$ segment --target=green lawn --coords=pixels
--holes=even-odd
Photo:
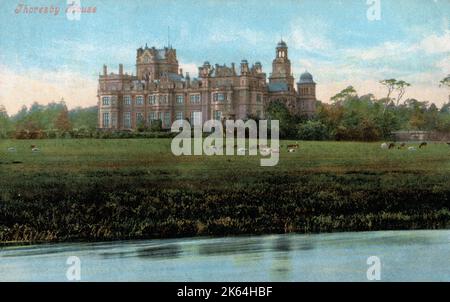
[[[267,172],[274,173],[294,173],[326,172],[345,173],[357,171],[391,172],[450,173],[450,147],[445,144],[431,144],[426,148],[412,152],[404,149],[382,150],[379,143],[331,142],[300,142],[300,149],[294,153],[288,153],[285,146],[281,151],[279,164],[275,167],[260,167],[259,162],[260,157],[248,156],[173,156],[170,149],[170,139],[155,139],[95,140],[86,139],[76,140],[0,140],[0,160],[3,164],[1,173],[7,173],[10,177],[17,173],[73,173],[80,174],[102,171],[115,172],[132,171],[165,171],[177,177],[188,178],[200,177],[205,174],[212,174],[226,181],[225,174],[239,171],[242,175]],[[39,153],[31,153],[30,145],[35,145],[40,149]],[[7,153],[7,147],[16,147],[17,153]],[[12,165],[11,161],[20,161],[24,163]],[[286,145],[293,142],[282,141],[281,145]],[[419,144],[409,144],[417,147]]]
[[[450,202],[450,145],[435,143],[414,152],[406,150],[382,150],[379,143],[329,142],[299,142],[300,148],[296,153],[288,153],[285,147],[281,148],[279,165],[272,167],[260,167],[260,156],[173,156],[170,150],[170,139],[69,140],[0,140],[0,241],[97,240],[202,235],[220,235],[244,233],[302,232],[414,228],[448,227]],[[36,145],[41,151],[33,154],[30,145]],[[11,153],[6,150],[10,147],[16,148],[17,152]],[[281,145],[292,143],[283,141]]]

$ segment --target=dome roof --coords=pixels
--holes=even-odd
[[[278,41],[277,48],[287,48],[287,45],[282,39],[279,43]]]
[[[300,84],[307,83],[314,83],[313,77],[310,73],[306,71],[307,72],[305,72],[300,76],[300,80],[299,82]]]

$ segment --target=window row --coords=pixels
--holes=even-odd
[[[169,95],[149,95],[147,99],[149,105],[160,104],[169,104]],[[102,105],[104,106],[115,105],[115,101],[118,97],[104,96],[102,98]],[[191,104],[201,104],[201,94],[190,94],[189,99]],[[177,94],[175,97],[176,104],[185,104],[185,97],[181,94]],[[132,102],[132,97],[128,95],[123,97],[123,104],[126,106],[130,106]],[[144,96],[140,95],[135,97],[135,105],[144,105]]]
[[[148,95],[148,105],[163,104],[169,104],[169,95]],[[102,105],[105,106],[114,105],[118,97],[104,96],[102,98]],[[225,93],[213,93],[213,102],[225,102],[228,98]],[[201,94],[192,94],[188,97],[191,104],[201,104]],[[175,98],[176,104],[184,104],[185,100],[184,95],[178,93]],[[144,96],[135,96],[135,104],[139,106],[144,105]],[[130,106],[132,102],[132,96],[123,96],[123,105]],[[256,103],[262,103],[262,95],[257,93],[256,98]],[[307,90],[301,89],[302,93],[307,93]]]
[[[300,88],[300,93],[303,94],[312,94],[313,90],[312,92],[312,88]]]
[[[157,120],[160,120],[165,128],[171,127],[171,112],[148,112],[147,122],[150,123]],[[113,128],[117,127],[117,123],[116,116],[107,112],[102,114],[102,124],[103,128]],[[190,113],[189,119],[193,125],[202,125],[202,113],[199,111],[194,111]],[[131,112],[123,112],[123,128],[132,128]],[[136,112],[136,124],[145,123],[144,113],[140,112]],[[181,111],[175,113],[175,120],[184,120],[184,113]],[[217,119],[221,120],[221,113],[217,115]]]

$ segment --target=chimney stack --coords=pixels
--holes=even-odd
[[[123,75],[123,64],[119,64],[119,75]]]
[[[106,76],[107,76],[107,68],[106,64],[104,65],[103,66],[103,75]]]
[[[186,85],[189,89],[190,85],[190,77],[189,72],[186,72]]]

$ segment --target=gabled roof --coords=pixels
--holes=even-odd
[[[170,80],[175,81],[183,81],[184,79],[180,74],[172,73],[168,73],[167,75]]]

